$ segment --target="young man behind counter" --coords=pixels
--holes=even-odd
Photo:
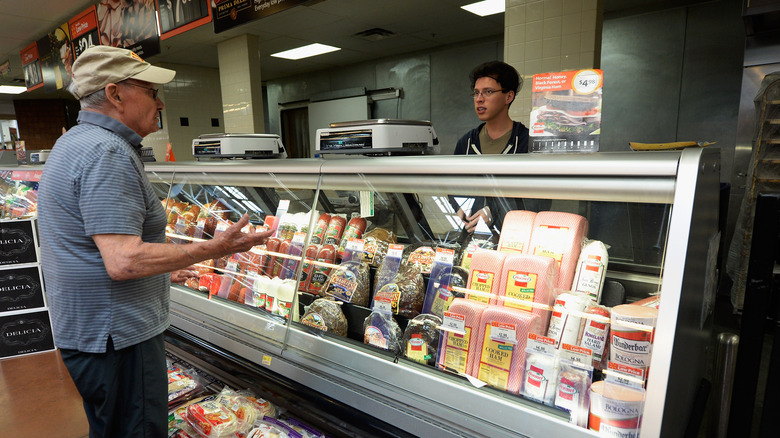
[[[522,79],[512,66],[500,61],[491,61],[479,65],[472,70],[470,77],[475,114],[482,123],[462,136],[456,144],[454,155],[515,154],[528,153],[529,131],[525,125],[510,118],[509,109],[522,86]],[[476,198],[469,212],[464,211],[450,196],[450,201],[462,222],[466,231],[473,232],[480,221],[494,230],[500,230],[504,214],[513,208],[506,200],[480,197]]]
[[[158,129],[158,114],[164,107],[155,85],[169,83],[174,77],[174,71],[153,66],[129,50],[107,46],[96,46],[83,51],[72,67],[73,78],[69,90],[81,103],[77,124],[58,139],[48,159],[39,187],[38,205],[42,268],[46,284],[55,342],[66,366],[82,398],[90,429],[90,438],[145,437],[167,437],[167,378],[163,332],[168,327],[170,282],[179,282],[197,274],[185,268],[200,261],[246,251],[264,242],[270,233],[242,233],[241,229],[249,222],[247,214],[214,239],[183,245],[165,243],[166,214],[144,171],[139,152],[142,138]]]

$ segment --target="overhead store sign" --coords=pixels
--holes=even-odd
[[[43,86],[43,79],[41,69],[40,60],[37,47],[37,43],[33,42],[20,52],[21,62],[23,68],[26,86],[29,91],[34,90]]]
[[[70,84],[71,78],[71,67],[74,59],[72,48],[70,42],[69,27],[67,23],[64,23],[39,40],[37,42],[45,91],[52,92],[65,88]]]
[[[128,0],[120,2],[111,2],[104,0],[98,3],[96,8],[100,38],[100,44],[129,49],[143,57],[148,57],[160,53],[160,41],[156,10],[154,3],[141,0]]]
[[[98,31],[98,24],[96,10],[95,6],[92,6],[69,21],[69,27],[74,55],[75,60],[87,49],[100,43]]]
[[[309,0],[212,0],[212,13],[215,33],[219,33],[245,23],[274,14],[301,4]]]
[[[211,20],[211,8],[207,0],[156,0],[158,12],[161,39],[163,40],[182,33],[210,22]]]

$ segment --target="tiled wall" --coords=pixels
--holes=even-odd
[[[175,70],[177,75],[172,82],[161,87],[160,97],[165,104],[161,130],[146,137],[143,142],[144,146],[153,147],[157,161],[165,161],[166,145],[170,141],[177,162],[192,160],[192,140],[202,134],[225,132],[222,108],[219,73],[217,69],[171,64],[163,66]],[[217,119],[219,126],[212,126],[212,119]],[[185,118],[189,126],[182,126],[182,118]]]
[[[602,15],[598,0],[507,0],[505,18],[504,61],[515,67],[523,78],[524,84],[516,103],[510,107],[510,116],[515,120],[526,121],[530,119],[531,103],[531,84],[532,76],[539,73],[597,68],[600,56]]]
[[[218,44],[218,51],[225,122],[225,132],[234,133],[265,133],[261,70],[258,54],[258,38],[251,35],[242,35]]]

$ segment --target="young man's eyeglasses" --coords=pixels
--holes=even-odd
[[[159,91],[159,90],[153,87],[147,87],[129,82],[123,82],[124,84],[129,85],[135,86],[141,88],[152,91],[152,96],[156,101]]]
[[[492,89],[486,89],[482,91],[474,90],[471,94],[471,96],[476,100],[480,95],[480,94],[485,98],[490,98],[493,94],[501,92],[502,93],[507,92],[507,90],[503,89],[494,90]]]

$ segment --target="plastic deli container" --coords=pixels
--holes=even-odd
[[[592,383],[590,390],[590,404],[589,429],[601,432],[600,436],[639,437],[644,400],[644,394],[642,390],[634,389],[603,381]]]
[[[642,369],[648,369],[650,362],[652,350],[652,345],[658,310],[654,308],[630,304],[626,304],[613,307],[611,317],[611,343],[610,358],[612,362]]]

